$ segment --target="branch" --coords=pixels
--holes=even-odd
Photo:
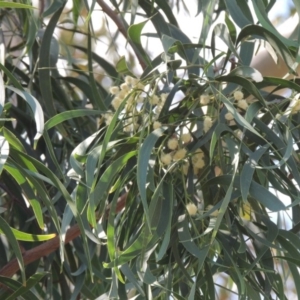
[[[42,257],[47,256],[58,249],[60,244],[59,236],[57,236],[50,240],[23,253],[23,260],[25,266],[41,258]],[[0,270],[0,275],[2,276],[11,277],[20,270],[19,265],[17,259],[13,259]],[[63,244],[67,244],[73,240],[80,235],[80,230],[77,224],[68,229],[66,234],[65,243]],[[127,193],[119,197],[116,209],[116,213],[120,212],[124,208],[126,203]],[[107,216],[110,210],[110,206],[108,206],[104,215]]]
[[[127,30],[123,23],[121,18],[117,15],[117,13],[110,8],[105,2],[104,0],[97,0],[97,2],[102,9],[105,14],[109,16],[116,25],[118,28],[118,29],[129,43],[134,51],[135,54],[143,70],[145,70],[146,66],[146,64],[143,58],[140,54],[134,43],[129,39],[127,34]]]

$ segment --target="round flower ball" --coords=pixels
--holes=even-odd
[[[237,104],[238,107],[244,110],[246,110],[248,108],[248,104],[246,100],[242,99],[243,100],[239,100]]]
[[[189,215],[191,216],[195,216],[197,213],[198,209],[196,205],[193,203],[191,202],[186,205],[186,209]]]
[[[185,158],[187,151],[187,150],[183,148],[184,149],[180,149],[176,151],[173,157],[174,162],[175,161],[178,161],[184,158]]]
[[[161,161],[164,165],[168,165],[171,164],[172,160],[172,158],[171,154],[167,153],[166,155],[166,153],[162,153],[160,159],[161,157]]]
[[[174,150],[177,149],[178,145],[178,139],[176,138],[170,138],[167,143],[167,145],[170,150]]]
[[[240,91],[235,91],[233,97],[234,95],[234,99],[238,101],[243,99],[244,98],[244,94]]]

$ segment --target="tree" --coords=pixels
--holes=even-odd
[[[0,264],[1,299],[29,298],[34,299],[197,299],[233,298],[235,293],[239,299],[286,299],[289,292],[285,287],[286,281],[292,284],[295,295],[299,296],[300,238],[299,186],[300,182],[299,153],[299,81],[296,74],[299,44],[297,39],[288,39],[280,35],[266,15],[275,1],[197,1],[197,12],[203,20],[198,42],[194,44],[180,28],[173,8],[185,9],[185,1],[98,1],[74,1],[71,9],[65,9],[66,3],[41,1],[37,10],[20,2],[0,2],[2,43],[0,60],[1,140],[0,169],[1,173]],[[258,45],[267,49],[273,58],[280,57],[291,76],[289,80],[278,77],[264,76],[250,65]],[[108,24],[115,24],[118,30],[112,36],[107,28],[96,29],[91,19],[100,7]],[[107,37],[110,51],[108,57],[101,56],[95,49],[100,35]],[[162,52],[153,58],[149,46],[154,40],[162,45]],[[116,39],[126,48],[126,55],[118,58],[114,50]],[[288,88],[292,93],[289,97],[279,96],[277,91]],[[292,212],[288,227],[283,216],[289,208]],[[147,24],[153,24],[156,33],[146,32]],[[225,49],[219,50],[217,39],[224,41]],[[81,34],[81,43],[75,40]]]

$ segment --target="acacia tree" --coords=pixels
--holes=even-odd
[[[299,40],[281,37],[266,15],[276,1],[242,0],[198,1],[198,14],[203,16],[198,43],[193,43],[180,28],[173,7],[185,5],[183,1],[106,1],[98,0],[91,3],[75,1],[71,11],[64,10],[66,2],[40,3],[36,10],[20,2],[1,2],[1,32],[2,38],[0,63],[1,139],[0,168],[1,172],[0,259],[1,299],[145,299],[214,299],[218,297],[231,298],[235,294],[241,299],[286,299],[289,292],[284,286],[288,281],[291,285],[300,281],[299,196],[300,173],[299,162],[299,83],[296,76]],[[110,41],[114,42],[118,35],[125,37],[129,55],[120,58],[114,64],[93,49],[99,36],[92,26],[91,17],[98,7],[119,29]],[[280,57],[294,78],[290,80],[274,77],[263,77],[260,72],[249,66],[258,46],[267,48],[273,57]],[[153,58],[142,40],[161,42],[162,52]],[[72,35],[68,42],[56,38],[57,29]],[[290,227],[286,227],[282,214],[289,209],[293,212],[290,217]],[[86,43],[76,44],[72,36],[79,33],[83,35]],[[279,90],[288,88],[292,93],[288,98],[276,95]],[[156,33],[143,32],[146,23],[152,23]],[[226,46],[222,51],[215,45],[220,38]],[[299,298],[300,286],[294,284],[294,292]],[[142,72],[139,76],[135,75],[135,62]],[[111,79],[111,86],[107,87],[107,78]],[[77,25],[83,18],[84,26]]]

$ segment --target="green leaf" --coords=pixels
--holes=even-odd
[[[38,70],[39,76],[39,83],[43,101],[49,116],[56,116],[56,110],[53,97],[51,81],[50,68],[51,67],[49,58],[50,56],[51,44],[53,36],[54,31],[58,22],[63,9],[66,2],[63,2],[63,6],[62,6],[54,13],[49,22],[43,35],[42,41],[39,54],[39,66]],[[66,132],[62,131],[65,136]],[[61,126],[59,130],[62,130]]]
[[[205,260],[209,250],[209,246],[206,246],[201,249],[194,243],[189,231],[189,227],[186,218],[183,217],[181,221],[178,224],[177,228],[179,240],[189,253],[198,258],[199,262],[199,266],[200,270]]]
[[[47,234],[41,235],[31,234],[20,231],[13,228],[11,228],[12,231],[16,239],[17,240],[21,241],[34,242],[40,242],[49,240],[57,236],[55,235],[57,234]],[[3,232],[0,228],[0,233],[4,233]]]
[[[126,56],[122,56],[116,64],[116,71],[121,74],[126,74],[132,76],[134,76],[129,69],[127,65],[127,63],[125,57]]]
[[[216,80],[222,82],[222,81],[226,82],[230,82],[235,83],[243,87],[243,89],[247,90],[249,93],[249,94],[254,96],[260,101],[262,105],[266,106],[264,98],[262,96],[258,90],[252,82],[245,78],[237,75],[236,76],[233,69],[233,74],[231,73],[226,76],[223,76],[216,78]]]
[[[94,189],[91,190],[91,194],[89,198],[89,206],[91,214],[89,220],[93,226],[96,226],[96,221],[94,212],[97,205],[105,199],[107,198],[112,181],[116,176],[120,174],[121,170],[131,157],[136,156],[137,152],[133,151],[127,153],[119,158],[109,165],[109,166],[103,173],[101,177],[97,183]],[[95,199],[97,195],[97,201]]]
[[[46,130],[48,130],[61,123],[65,121],[79,117],[87,116],[92,115],[98,115],[98,117],[101,113],[101,112],[97,110],[83,109],[79,109],[77,110],[71,110],[63,112],[51,118],[45,123],[44,128]]]
[[[251,196],[257,200],[267,208],[272,211],[276,212],[277,211],[285,210],[286,208],[284,204],[273,194],[268,190],[264,188],[264,187],[253,181],[251,184],[250,189],[249,191]]]
[[[26,293],[39,282],[40,282],[45,275],[49,273],[44,272],[42,273],[37,273],[31,276],[26,282],[26,286],[23,286],[21,287],[8,297],[7,300],[12,300],[16,299],[20,296],[22,296]]]
[[[249,78],[256,82],[260,82],[264,79],[263,78],[260,72],[257,70],[253,68],[245,66],[241,66],[243,67],[238,67],[231,71],[229,75],[230,76],[239,76]]]
[[[249,191],[253,178],[252,178],[256,168],[258,164],[258,162],[262,155],[269,149],[269,145],[267,145],[260,148],[251,154],[248,159],[244,165],[243,169],[242,169],[240,177],[241,191],[243,201],[247,202],[247,199]]]
[[[237,44],[246,38],[250,36],[257,36],[267,41],[272,46],[276,53],[280,55],[282,57],[286,64],[291,74],[297,75],[295,71],[295,67],[294,63],[295,59],[292,55],[288,48],[286,46],[279,37],[268,30],[266,28],[255,25],[248,25],[242,29],[237,39]],[[295,43],[292,43],[296,47]],[[287,43],[291,44],[291,42]]]
[[[37,8],[30,5],[25,4],[21,3],[9,2],[4,1],[0,1],[0,8],[15,8],[20,9],[18,8],[23,9],[37,9]]]
[[[141,55],[143,58],[146,65],[150,65],[151,63],[151,62],[148,55],[145,51],[141,43],[141,33],[145,25],[148,21],[149,20],[147,20],[140,23],[131,25],[128,29],[128,36],[132,41],[137,49],[136,52],[138,51]]]
[[[164,199],[162,204],[163,204],[162,212],[161,215],[162,217],[166,216],[166,220],[164,220],[168,223],[166,224],[166,228],[163,230],[160,228],[157,229],[161,231],[161,232],[165,231],[161,246],[157,255],[157,261],[161,260],[164,256],[167,250],[171,238],[172,220],[173,207],[174,203],[174,199],[173,190],[171,186],[164,182],[163,189],[163,195]],[[167,210],[166,214],[163,214],[164,210]]]
[[[239,57],[239,55],[236,50],[233,44],[227,28],[224,24],[217,24],[214,28],[214,32],[215,36],[220,38],[230,50],[238,59]]]
[[[269,85],[277,86],[277,89],[284,88],[282,87],[289,88],[295,91],[300,92],[300,86],[296,83],[290,80],[282,79],[283,78],[271,77],[264,77],[264,83],[265,83]]]
[[[198,41],[198,44],[206,45],[206,40],[209,35],[209,31],[210,31],[213,20],[213,18],[214,10],[218,1],[214,0],[209,0],[211,1],[205,0],[207,1],[202,1],[202,10],[206,12],[205,13],[203,17],[202,27],[200,37]],[[192,61],[193,62],[195,62],[198,58],[200,51],[199,49],[196,53],[196,50]]]
[[[144,141],[138,153],[137,174],[137,183],[145,213],[148,225],[150,226],[148,202],[147,199],[147,180],[148,166],[151,154],[155,145],[157,141],[163,134],[167,127],[163,127],[157,129],[150,133]]]
[[[251,185],[249,190],[250,196],[254,198],[267,208],[274,212],[284,210],[286,209],[285,205],[273,194],[268,190],[259,184],[252,180]],[[222,175],[209,180],[204,184],[207,185],[214,185],[219,184],[227,187],[227,191],[230,185],[232,180],[232,176],[230,175]],[[240,190],[240,180],[239,176],[236,176],[233,183],[233,187],[236,189]]]
[[[228,111],[231,112],[234,117],[234,118],[243,128],[247,129],[259,137],[263,139],[263,138],[255,128],[240,114],[237,111],[231,102],[222,94],[215,90],[219,95],[220,99],[225,105]],[[213,89],[215,89],[214,87]]]
[[[163,0],[155,0],[155,1],[160,9],[162,10],[168,19],[171,25],[172,24],[174,26],[179,27],[176,16],[174,16],[173,11],[173,7],[169,5],[169,3]]]
[[[119,268],[126,277],[135,287],[139,292],[143,297],[145,294],[139,283],[136,279],[134,274],[129,267],[129,265],[128,264],[124,264]]]
[[[142,250],[145,251],[148,247],[149,249],[149,243],[153,237],[148,226],[145,226],[142,230],[140,234],[138,236],[128,248],[121,252],[116,254],[115,259],[115,260],[110,263],[103,263],[103,264],[105,268],[109,268],[118,266],[122,266],[124,264],[140,255]]]
[[[228,10],[230,15],[233,19],[236,24],[241,28],[253,23],[254,22],[252,16],[252,15],[247,4],[247,2],[238,0],[224,0],[225,4]]]
[[[29,105],[33,113],[36,124],[37,133],[36,134],[34,138],[34,149],[36,148],[39,138],[43,135],[44,127],[44,115],[43,110],[41,106],[37,100],[31,95],[25,91],[20,90],[16,88],[9,86],[10,87],[6,87],[11,90],[23,98]]]
[[[17,241],[12,230],[5,220],[0,216],[0,227],[1,231],[5,234],[9,244],[11,245],[12,249],[16,256],[21,273],[22,281],[24,286],[26,284],[26,280],[24,264],[23,257]]]
[[[41,229],[44,229],[44,225],[43,214],[42,209],[40,203],[35,194],[35,190],[32,183],[31,183],[29,179],[26,175],[25,171],[16,164],[15,165],[7,164],[4,167],[5,170],[10,173],[20,186],[23,190],[25,194],[27,199],[31,206],[34,212],[34,214]]]
[[[271,33],[282,41],[284,45],[291,46],[296,46],[294,41],[288,38],[283,37],[276,29],[275,27],[269,19],[265,7],[262,2],[263,1],[258,0],[254,0],[253,3],[254,10],[258,19],[261,24],[263,29]]]
[[[17,291],[23,288],[24,288],[20,282],[10,278],[2,276],[0,276],[0,281],[1,283],[12,291]],[[23,299],[28,300],[39,300],[39,299],[32,291],[28,290],[22,296]],[[17,298],[12,298],[15,299]],[[6,297],[5,299],[7,299]]]

